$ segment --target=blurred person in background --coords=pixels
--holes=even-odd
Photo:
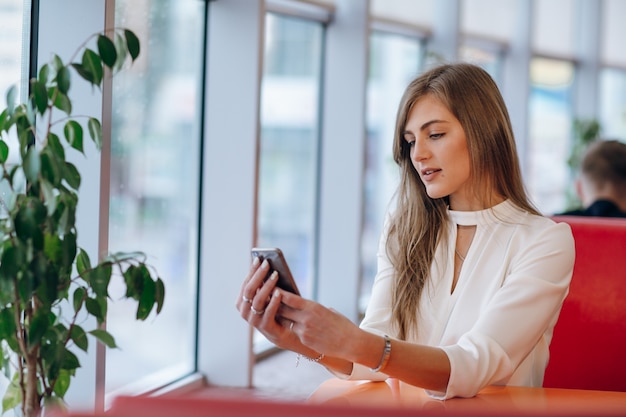
[[[608,217],[617,217],[626,218],[626,144],[617,140],[598,140],[591,143],[584,153],[575,185],[576,192],[582,204],[582,208],[558,214],[562,215]]]

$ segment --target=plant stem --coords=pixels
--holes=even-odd
[[[41,398],[37,390],[37,359],[39,352],[39,348],[35,346],[26,358],[27,372],[26,376],[27,380],[25,391],[24,405],[23,412],[25,417],[39,417],[41,406]]]

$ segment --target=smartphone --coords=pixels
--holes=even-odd
[[[274,271],[278,271],[278,280],[276,285],[280,288],[298,295],[300,294],[293,276],[289,268],[281,249],[277,248],[253,248],[251,251],[252,257],[259,257],[261,262],[265,259],[269,260],[270,270],[267,277]]]

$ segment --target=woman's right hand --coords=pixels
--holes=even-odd
[[[281,348],[297,351],[302,350],[302,345],[296,335],[291,330],[292,322],[280,317],[278,313],[281,304],[279,295],[272,296],[275,292],[278,274],[275,270],[266,281],[265,278],[269,272],[269,264],[267,260],[260,262],[256,256],[244,281],[236,301],[236,306],[240,313],[241,317],[258,330],[271,342]]]

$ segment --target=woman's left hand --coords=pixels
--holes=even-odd
[[[351,360],[354,352],[352,348],[361,331],[357,325],[341,314],[318,303],[279,289],[275,289],[270,304],[278,303],[277,318],[296,335],[302,344],[311,349],[327,356]]]

